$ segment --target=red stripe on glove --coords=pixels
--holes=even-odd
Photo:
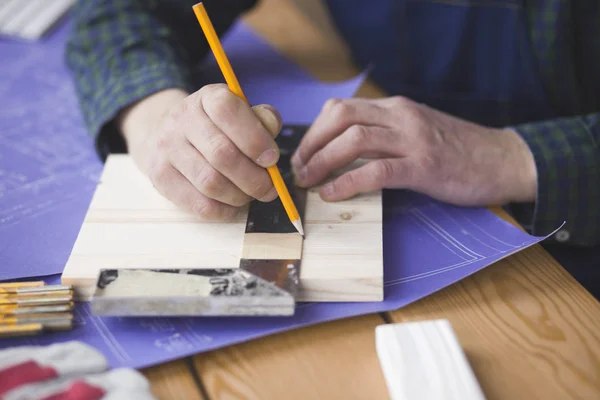
[[[23,385],[47,380],[58,377],[58,373],[54,368],[42,366],[34,361],[29,361],[14,365],[4,369],[0,370],[0,395],[2,395],[13,389]]]
[[[62,392],[53,394],[42,399],[43,400],[98,400],[102,398],[105,394],[104,390],[98,387],[89,384],[83,381],[75,381],[68,389]]]

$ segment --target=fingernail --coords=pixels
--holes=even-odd
[[[278,110],[273,107],[274,106],[266,105],[262,105],[262,107],[270,112],[275,121],[275,123],[279,125],[281,123],[282,119],[281,115]]]
[[[257,159],[257,163],[262,166],[265,167],[269,167],[276,163],[278,154],[276,150],[272,149],[266,151]]]
[[[282,122],[281,121],[281,117],[278,111],[273,107],[269,105],[259,105],[254,107],[255,111],[257,111],[257,114],[262,123],[272,136],[276,137],[281,129]]]
[[[275,188],[273,187],[267,194],[260,199],[259,200],[259,201],[264,202],[270,202],[274,200],[278,197],[278,194]]]

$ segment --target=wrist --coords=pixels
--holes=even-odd
[[[537,169],[534,157],[527,143],[514,129],[502,129],[502,133],[508,139],[509,145],[508,159],[506,165],[508,172],[507,174],[509,178],[507,183],[511,188],[509,198],[510,203],[528,203],[535,202],[537,195]]]
[[[167,111],[174,105],[186,98],[190,94],[183,90],[174,88],[159,91],[150,95],[127,107],[120,112],[116,119],[116,125],[123,136],[127,144],[129,149],[137,147],[138,144],[143,142],[149,136]]]

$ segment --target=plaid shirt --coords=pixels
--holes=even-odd
[[[533,234],[546,235],[566,220],[565,228],[551,240],[578,245],[600,244],[600,8],[597,0],[538,0],[525,2],[529,23],[528,29],[533,51],[553,107],[559,112],[553,120],[533,122],[515,126],[532,150],[538,171],[538,192],[535,204],[514,205],[515,216]],[[210,51],[191,8],[199,0],[79,0],[73,10],[75,26],[67,47],[67,63],[73,74],[85,121],[90,132],[95,138],[99,153],[104,158],[109,151],[122,151],[124,144],[112,122],[119,110],[139,99],[166,88],[181,88],[192,92],[198,89],[192,74],[194,66]],[[218,1],[204,0],[205,5],[219,34],[224,33],[242,13],[252,8],[256,0],[230,0],[223,4]]]

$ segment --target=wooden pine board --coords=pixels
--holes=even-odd
[[[129,155],[110,155],[62,276],[62,283],[74,285],[77,299],[86,300],[91,294],[100,268],[237,268],[242,254],[247,209],[241,211],[235,221],[224,223],[200,222],[195,216],[181,210],[160,195],[145,176],[139,171]],[[308,192],[304,220],[305,237],[303,246],[300,276],[301,288],[298,301],[381,301],[383,297],[382,208],[381,191],[364,194],[343,202],[329,203],[319,198],[318,189],[314,188]]]
[[[303,237],[298,233],[245,233],[244,238],[241,257],[244,259],[279,260],[297,260],[301,259],[302,255]]]

